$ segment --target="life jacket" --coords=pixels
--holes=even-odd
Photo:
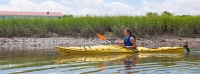
[[[129,37],[125,37],[124,40],[124,46],[132,46],[133,45],[130,40],[131,37],[133,37],[135,40],[136,42],[136,40],[135,36],[130,36]]]

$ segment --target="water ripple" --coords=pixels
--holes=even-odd
[[[126,54],[116,54],[116,56],[114,55],[110,55],[96,56],[94,58],[91,54],[89,57],[84,55],[77,56],[79,55],[73,56],[64,56],[61,58],[48,60],[46,61],[42,61],[36,62],[38,61],[33,62],[29,62],[30,60],[27,62],[8,63],[8,60],[0,62],[1,63],[0,68],[0,74],[6,74],[10,73],[15,74],[128,74],[134,73],[139,74],[200,74],[199,72],[200,68],[200,59],[196,57],[200,55],[198,54],[190,54],[187,58],[183,57],[186,55],[176,55],[179,56],[178,58],[170,55],[171,54],[163,55],[162,54],[163,57],[153,54],[154,57],[144,57],[140,58],[139,56],[131,55],[126,56]],[[88,59],[88,62],[83,60]],[[141,55],[145,56],[145,53]],[[168,56],[167,58],[165,57]]]

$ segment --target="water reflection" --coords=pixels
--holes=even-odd
[[[115,53],[109,54],[73,54],[65,55],[55,54],[54,52],[50,53],[40,53],[40,51],[28,52],[22,51],[24,52],[8,52],[10,53],[4,52],[0,52],[1,56],[0,57],[0,74],[7,74],[11,73],[18,74],[49,74],[89,74],[87,73],[94,74],[120,74],[145,73],[149,74],[154,73],[159,73],[164,74],[162,73],[179,74],[197,74],[199,73],[200,65],[200,57],[199,59],[200,54],[199,52],[181,53],[143,53],[137,54],[131,53],[127,54],[127,53],[122,54],[118,53],[114,54]]]
[[[105,73],[109,72],[107,71],[116,73],[121,72],[126,73],[128,74],[141,72],[141,68],[148,69],[159,67],[171,66],[175,65],[175,61],[180,60],[184,55],[184,53],[166,53],[160,52],[162,53],[146,53],[132,54],[134,53],[126,54],[119,54],[121,53],[113,54],[77,54],[62,55],[57,58],[56,63],[57,64],[65,64],[70,62],[77,63],[85,62],[86,63],[94,63],[95,61],[95,64],[87,64],[87,66],[92,66],[93,69],[96,69],[91,71],[89,70],[85,72],[80,72],[83,73],[92,73],[102,72]],[[171,63],[162,63],[164,62],[173,62]],[[149,66],[153,66],[154,67],[149,67]]]
[[[123,53],[125,54],[113,53],[111,54],[109,53],[105,54],[75,54],[61,55],[57,58],[56,63],[56,64],[61,63],[73,61],[74,62],[91,62],[106,61],[110,61],[114,60],[121,59],[131,56],[136,55],[133,53],[128,53],[130,54]]]
[[[134,67],[135,66],[136,66],[137,61],[137,57],[136,56],[132,56],[132,57],[125,58],[124,63],[125,69],[125,73],[129,74],[134,73],[140,72],[138,71],[133,71],[135,70]]]

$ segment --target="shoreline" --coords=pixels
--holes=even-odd
[[[0,47],[1,51],[3,49],[17,50],[15,49],[22,50],[35,50],[50,49],[47,51],[55,51],[54,47],[57,46],[86,46],[99,45],[105,43],[105,41],[98,38],[99,37],[90,38],[72,37],[58,37],[40,38],[32,37],[28,38],[24,37],[14,37],[12,38],[0,38]],[[137,46],[183,46],[184,44],[184,42],[188,41],[188,45],[191,50],[200,50],[200,38],[196,38],[178,37],[171,37],[161,36],[159,37],[150,37],[136,38],[137,40],[136,39]],[[107,35],[105,36],[113,41],[121,41],[123,38],[118,37],[110,35]]]

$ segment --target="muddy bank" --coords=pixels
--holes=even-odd
[[[105,42],[105,41],[102,40],[96,37],[97,38],[88,38],[70,37],[60,37],[42,38],[29,38],[15,37],[13,38],[0,38],[0,49],[3,50],[32,50],[48,49],[48,51],[53,50],[51,51],[55,51],[54,46],[86,46],[99,45]],[[184,42],[188,41],[189,48],[192,50],[196,49],[194,50],[200,49],[200,38],[190,38],[172,37],[150,37],[146,38],[137,38],[137,45],[140,46],[180,46],[184,45]],[[120,41],[122,38],[107,35],[108,38],[114,41]],[[45,51],[47,50],[43,50]]]

